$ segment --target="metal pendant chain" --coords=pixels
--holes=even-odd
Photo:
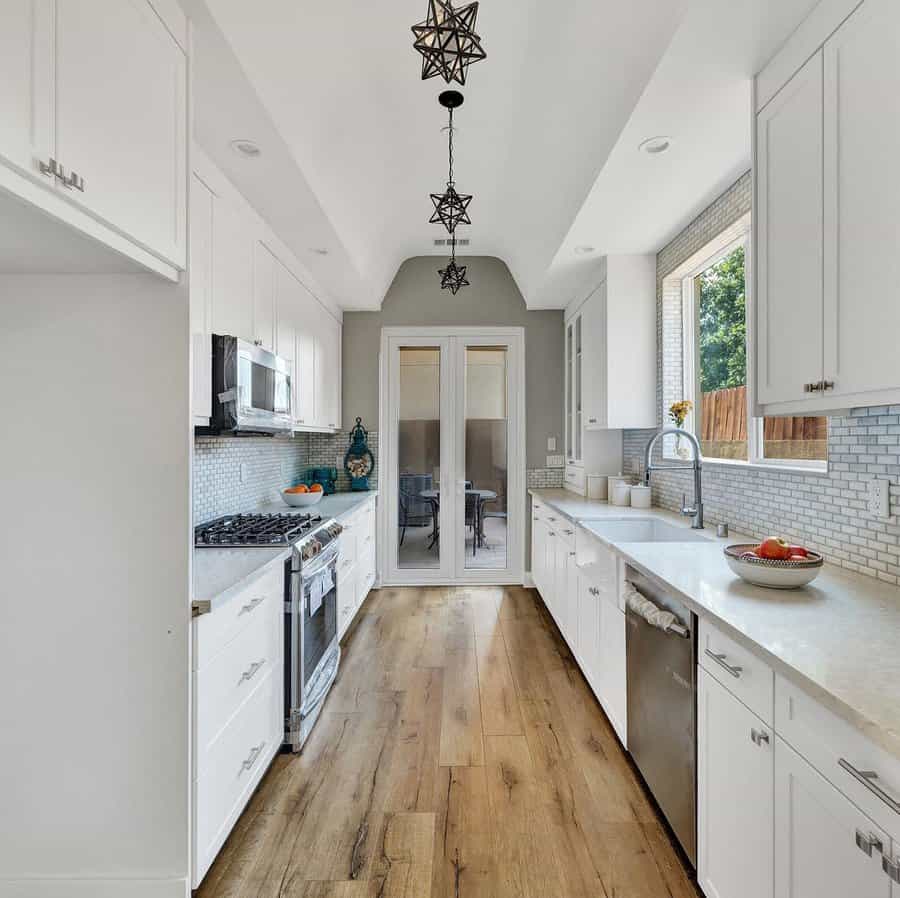
[[[449,171],[448,186],[454,186],[453,169],[453,133],[454,129],[453,122],[453,108],[449,109],[448,145]]]

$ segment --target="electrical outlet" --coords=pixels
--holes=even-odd
[[[557,447],[557,441],[555,437],[549,437],[547,440],[547,452],[555,452]]]
[[[889,493],[890,481],[883,479],[873,479],[868,481],[868,500],[867,509],[870,514],[883,518],[890,518],[889,497]]]
[[[560,455],[548,455],[546,458],[546,466],[549,468],[564,467],[564,456]]]
[[[240,481],[242,484],[247,482],[249,478],[250,474],[250,467],[248,463],[242,462],[240,465]]]

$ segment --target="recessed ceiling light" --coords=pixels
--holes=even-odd
[[[578,255],[587,255],[595,252],[595,247],[588,245],[580,245],[575,247],[574,252]]]
[[[329,249],[320,247],[315,247],[310,250],[314,253],[321,256],[327,256],[329,253]]]
[[[262,152],[259,146],[253,141],[245,139],[237,139],[231,141],[230,145],[234,152],[243,157],[249,159],[255,159],[259,157]]]
[[[651,155],[661,154],[668,150],[671,146],[672,138],[667,136],[656,136],[645,140],[639,145],[639,150]]]

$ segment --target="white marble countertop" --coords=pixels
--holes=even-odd
[[[689,520],[660,509],[630,509],[582,498],[564,490],[530,490],[533,495],[606,543],[629,563],[666,586],[700,616],[705,617],[767,661],[775,669],[899,758],[900,754],[900,588],[826,564],[817,579],[805,588],[784,591],[761,588],[744,582],[729,569],[722,554],[723,545],[751,540],[738,532],[719,540],[713,528],[707,528],[707,542],[630,543],[605,540],[591,527],[590,520],[654,517],[687,528]]]
[[[290,555],[290,547],[250,547],[246,548],[195,548],[193,554],[193,600],[209,600],[214,608],[224,604],[267,570],[271,565],[283,563]],[[368,491],[337,493],[325,497],[312,508],[292,508],[281,502],[267,504],[255,510],[254,513],[290,513],[303,514],[313,511],[323,517],[344,518],[375,497],[378,491]]]

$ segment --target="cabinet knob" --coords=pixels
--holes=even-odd
[[[768,733],[764,731],[760,731],[753,728],[751,730],[751,740],[755,745],[760,746],[764,744],[768,745],[770,741],[770,738]]]
[[[883,870],[894,883],[900,884],[900,859],[893,861],[888,856],[882,856],[882,866]]]
[[[256,346],[261,346],[263,341],[261,339],[257,338],[258,339],[254,339],[253,344]]]
[[[595,587],[589,587],[589,590],[588,590],[590,594],[595,596],[599,596],[599,589]]]
[[[855,832],[855,845],[868,856],[871,857],[874,850],[883,855],[883,844],[880,838],[872,832],[866,834],[858,829]]]

